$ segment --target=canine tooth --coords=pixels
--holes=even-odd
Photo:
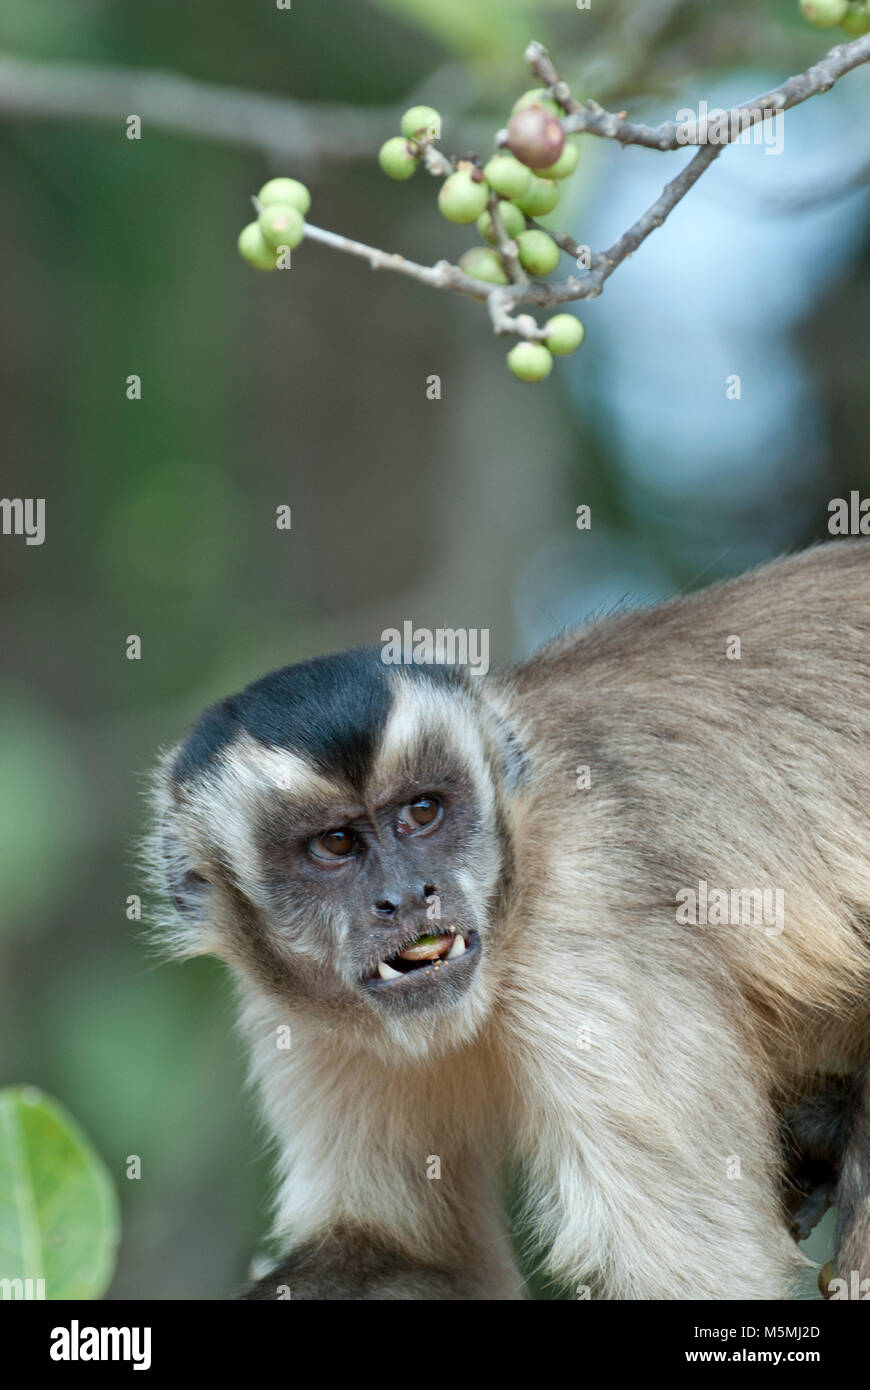
[[[466,944],[463,936],[457,932],[447,957],[448,960],[457,958],[466,952]]]
[[[382,961],[378,963],[378,971],[379,975],[382,979],[387,980],[400,977],[402,973],[390,967],[386,962]]]

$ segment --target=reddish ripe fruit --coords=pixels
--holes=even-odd
[[[512,116],[508,125],[508,147],[514,156],[529,168],[540,170],[547,169],[559,159],[565,144],[565,134],[559,119],[536,102],[521,109]]]

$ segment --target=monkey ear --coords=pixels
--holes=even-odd
[[[195,865],[174,817],[165,815],[158,833],[157,856],[161,886],[174,911],[162,934],[173,955],[185,957],[214,953],[214,935],[211,925],[214,891],[213,885]]]
[[[184,830],[183,816],[179,811],[173,793],[170,772],[171,758],[166,758],[158,769],[153,782],[153,828],[146,847],[151,882],[164,902],[168,901],[173,911],[165,911],[159,934],[173,955],[190,956],[208,953],[211,949],[212,932],[210,928],[214,890],[193,853]]]
[[[509,795],[519,794],[527,783],[530,773],[530,766],[525,749],[518,736],[505,719],[490,706],[495,728],[504,786]]]
[[[165,886],[172,905],[183,919],[193,922],[202,921],[210,887],[208,880],[194,868],[181,838],[176,829],[170,822],[166,821],[163,828],[162,847],[161,851]]]

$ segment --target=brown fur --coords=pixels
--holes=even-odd
[[[474,1271],[430,1268],[396,1251],[391,1242],[381,1240],[353,1227],[340,1226],[318,1239],[298,1248],[264,1278],[247,1285],[238,1296],[247,1301],[264,1301],[294,1298],[305,1301],[330,1300],[384,1301],[401,1300],[430,1301],[467,1301],[485,1296],[486,1291],[475,1277]]]
[[[244,808],[267,774],[246,782],[240,766],[195,788],[182,809],[163,791],[160,806],[188,847],[179,857],[210,877],[218,894],[208,911],[177,934],[180,950],[212,950],[231,961],[240,981],[245,1029],[279,1156],[278,1236],[306,1252],[290,1258],[299,1297],[433,1297],[446,1270],[471,1297],[517,1297],[521,1287],[499,1213],[498,1170],[514,1160],[526,1175],[527,1209],[553,1276],[573,1289],[616,1298],[783,1297],[800,1262],[780,1202],[779,1110],[813,1091],[829,1066],[855,1071],[870,1052],[870,546],[844,542],[827,545],[653,610],[631,612],[567,634],[522,663],[457,695],[402,690],[370,792],[373,803],[422,736],[449,735],[473,788],[481,832],[478,901],[482,961],[467,993],[435,1013],[384,1019],[358,999],[340,942],[353,940],[355,916],[278,926]],[[676,919],[676,894],[702,881],[727,890],[779,889],[785,895],[782,933],[754,925],[688,925]],[[844,1165],[841,1257],[870,1273],[867,1209],[870,1098],[864,1090],[854,1113]],[[352,1246],[336,1254],[341,1231],[428,1268],[425,1296],[409,1276],[406,1293],[372,1294],[366,1256],[354,1291]],[[227,841],[236,887],[253,912],[250,931],[209,868],[208,840],[234,824]],[[507,792],[496,753],[501,729],[509,729],[525,751],[526,781]],[[474,854],[455,855],[455,892],[473,902]],[[291,1053],[275,1054],[275,1030],[289,1020],[295,1033]],[[441,1157],[441,1181],[424,1177],[428,1155]],[[727,659],[726,642],[739,636],[741,659]],[[590,768],[591,786],[577,788],[580,765]],[[318,1273],[315,1250],[329,1252]]]

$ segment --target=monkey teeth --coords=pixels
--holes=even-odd
[[[436,935],[423,935],[397,953],[400,959],[412,962],[437,960],[446,955],[451,945],[451,937],[444,934]]]
[[[454,929],[435,935],[423,934],[389,959],[378,962],[376,974],[382,981],[392,981],[416,970],[425,969],[427,973],[437,972],[450,961],[455,961],[465,954],[468,947],[465,937]]]
[[[455,959],[464,954],[466,950],[466,942],[464,938],[461,934],[457,933],[447,956],[447,960]]]

